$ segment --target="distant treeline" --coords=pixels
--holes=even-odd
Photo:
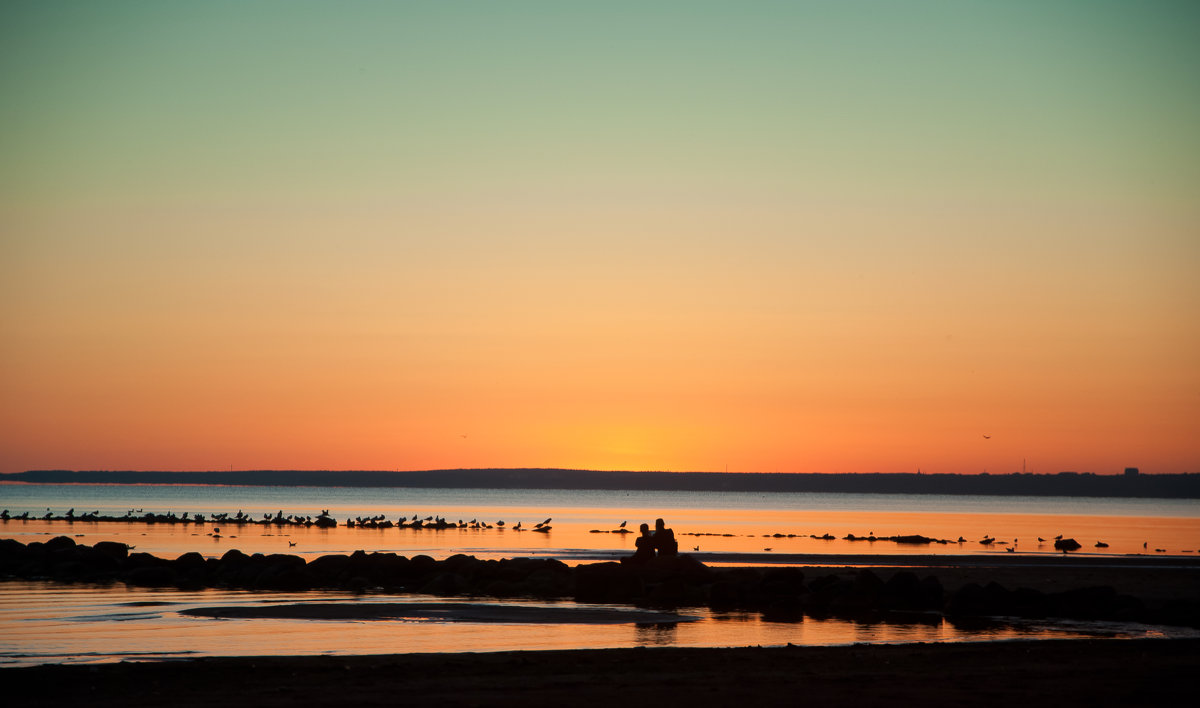
[[[1200,498],[1200,474],[1124,475],[1099,475],[1084,473],[978,475],[890,473],[850,474],[658,472],[604,471],[556,469],[455,469],[420,471],[327,471],[299,470],[215,471],[204,472],[39,470],[0,475],[0,481],[43,483],[165,484],[194,484],[248,486],[309,486],[614,490],[938,494],[973,495],[1133,497],[1156,498]]]

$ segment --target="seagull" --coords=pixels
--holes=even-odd
[[[983,437],[985,439],[991,439],[991,435],[988,435],[984,434]]]

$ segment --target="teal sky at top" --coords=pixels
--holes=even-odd
[[[722,188],[878,193],[941,190],[1118,194],[1182,200],[1200,184],[1199,6],[1189,2],[921,2],[669,3],[249,3],[7,2],[0,11],[0,183],[9,199],[213,197],[229,190],[299,195],[400,190],[449,181],[466,187],[506,182],[594,187],[620,177]]]
[[[422,466],[507,465],[714,469],[754,453],[758,469],[801,469],[810,454],[834,471],[933,469],[934,451],[955,471],[1018,469],[1026,456],[1061,469],[1196,471],[1200,382],[1200,2],[1153,0],[902,0],[803,2],[6,2],[0,2],[0,467],[302,465]],[[478,458],[389,458],[381,452],[463,441],[463,418],[508,426]],[[609,445],[612,456],[574,457],[574,450]],[[133,457],[156,442],[162,457]],[[992,430],[988,451],[970,446]]]

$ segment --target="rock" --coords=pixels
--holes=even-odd
[[[307,570],[315,584],[326,587],[337,587],[348,578],[347,572],[350,565],[350,557],[336,553],[319,557],[307,563]]]
[[[77,544],[72,538],[65,536],[59,536],[49,540],[44,543],[44,551],[52,553],[56,553],[65,551],[69,551],[75,548]]]
[[[457,573],[449,572],[443,572],[437,574],[420,588],[420,592],[427,594],[445,596],[461,595],[467,592],[470,586],[467,580]]]
[[[368,555],[362,568],[365,574],[377,584],[383,586],[397,586],[403,584],[410,575],[411,564],[408,558],[392,553],[377,553]]]
[[[108,541],[102,541],[95,544],[92,548],[97,552],[102,553],[119,561],[126,559],[128,556],[128,546],[123,543]]]
[[[199,569],[203,570],[205,566],[205,559],[199,552],[189,552],[178,557],[171,562],[175,569],[181,571],[187,571]]]
[[[915,545],[925,545],[934,543],[936,539],[919,535],[906,535],[904,536],[894,536],[889,539],[897,543]]]
[[[804,574],[799,568],[776,568],[765,571],[759,587],[761,594],[773,602],[785,597],[793,598],[807,591],[804,582]]]
[[[147,565],[136,567],[124,573],[123,578],[127,584],[136,586],[157,587],[171,586],[177,583],[177,575],[173,569],[166,565]]]
[[[915,573],[908,571],[899,571],[894,574],[883,585],[880,595],[880,601],[883,608],[890,610],[914,610],[925,609],[925,594],[920,580]]]
[[[721,580],[712,584],[709,590],[709,606],[715,610],[732,609],[742,604],[743,598],[740,584],[727,580]]]
[[[644,596],[644,585],[641,577],[634,569],[616,562],[605,562],[576,566],[574,574],[574,596],[577,601],[586,602],[631,602]]]
[[[1078,550],[1083,546],[1074,539],[1072,538],[1065,538],[1054,541],[1054,549],[1066,552]]]

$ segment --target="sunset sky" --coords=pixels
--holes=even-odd
[[[1200,472],[1200,2],[962,2],[108,2],[0,3],[0,469],[402,469],[510,467],[796,472],[944,472],[1087,471]]]

